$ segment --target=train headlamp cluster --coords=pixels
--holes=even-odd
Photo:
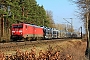
[[[22,32],[22,30],[18,31],[21,32]]]

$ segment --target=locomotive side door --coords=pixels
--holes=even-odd
[[[23,30],[23,37],[26,38],[28,34],[26,33],[28,33],[27,29],[27,25],[24,25]]]

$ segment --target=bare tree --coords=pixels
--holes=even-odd
[[[90,26],[89,28],[90,24],[90,0],[77,0],[73,2],[75,2],[76,3],[80,10],[81,15],[80,16],[81,19],[83,20],[86,32],[87,40],[87,46],[85,54],[89,57],[90,60]],[[73,0],[72,0],[72,1],[73,1]]]
[[[49,23],[49,27],[55,28],[55,24],[53,18],[53,12],[52,11],[48,11],[47,9],[46,13],[47,17],[47,21],[48,19],[50,24]]]
[[[86,18],[87,20],[87,14],[90,13],[90,7],[89,9],[90,5],[90,0],[68,0],[70,1],[76,4],[77,4],[77,6],[79,10],[75,12],[79,13],[78,16],[83,22],[84,23],[85,31],[87,31],[87,23]],[[88,17],[88,20],[90,20],[90,17]],[[87,11],[87,9],[88,9],[88,10]],[[89,14],[89,16],[90,16],[90,15]]]

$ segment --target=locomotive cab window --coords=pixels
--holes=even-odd
[[[23,25],[13,25],[13,28],[23,28]]]
[[[18,25],[18,28],[23,28],[23,25]]]
[[[13,25],[13,28],[18,28],[18,25]]]

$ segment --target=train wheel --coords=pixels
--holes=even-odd
[[[11,43],[13,40],[14,42],[18,40],[16,39],[11,39]]]
[[[22,37],[22,41],[25,41],[27,39],[23,38]]]
[[[29,37],[27,37],[26,40],[29,41],[32,39]]]

